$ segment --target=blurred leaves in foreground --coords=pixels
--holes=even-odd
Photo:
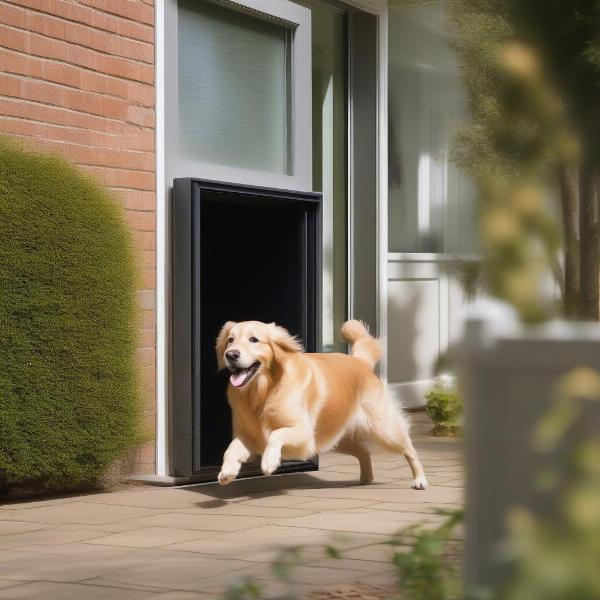
[[[390,560],[396,566],[397,580],[397,590],[390,589],[388,598],[402,600],[457,600],[462,597],[459,563],[448,549],[458,546],[457,556],[461,556],[461,542],[457,540],[457,531],[464,519],[464,512],[460,510],[440,510],[435,513],[443,519],[436,525],[429,523],[417,523],[400,530],[386,541],[372,544],[373,549],[377,546],[391,546]],[[295,584],[294,571],[303,563],[305,551],[310,551],[314,554],[316,546],[294,546],[282,549],[270,566],[277,592],[271,593],[267,591],[265,583],[252,578],[245,578],[232,584],[224,595],[222,600],[296,600],[301,597]],[[336,559],[344,558],[343,551],[330,544],[317,548],[323,551],[323,558]]]
[[[525,321],[537,322],[558,313],[552,281],[561,290],[560,310],[565,317],[599,320],[600,221],[598,207],[598,191],[600,168],[600,41],[600,0],[450,0],[450,15],[454,33],[454,44],[468,98],[469,120],[461,129],[455,145],[455,161],[474,179],[479,191],[479,213],[486,285],[491,294],[514,305]]]

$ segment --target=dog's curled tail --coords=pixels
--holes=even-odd
[[[341,332],[343,340],[351,346],[352,356],[360,359],[366,362],[370,368],[374,367],[381,357],[382,351],[379,341],[369,334],[368,330],[363,322],[356,320],[349,320],[342,325]]]

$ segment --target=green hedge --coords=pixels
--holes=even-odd
[[[29,152],[10,140],[0,137],[0,483],[4,486],[33,486],[57,489],[73,489],[95,482],[115,459],[137,440],[139,405],[136,359],[137,331],[136,299],[137,271],[131,241],[120,207],[108,192],[74,167],[58,157]]]

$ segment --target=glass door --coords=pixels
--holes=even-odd
[[[471,183],[451,161],[451,146],[458,127],[466,112],[466,102],[456,59],[450,46],[446,0],[400,0],[389,8],[388,123],[389,159],[388,172],[388,261],[387,270],[388,308],[388,380],[409,406],[424,405],[424,394],[431,387],[437,364],[451,342],[461,335],[461,314],[465,298],[455,276],[458,261],[475,259],[478,249],[474,191]]]
[[[348,314],[348,282],[347,265],[348,243],[348,199],[347,178],[348,156],[347,133],[348,124],[347,45],[348,41],[347,26],[348,21],[347,12],[338,6],[307,0],[296,1],[311,11],[312,97],[312,172],[313,190],[323,193],[323,282],[322,349],[327,352],[332,351],[345,352],[345,346],[340,339],[339,331]]]

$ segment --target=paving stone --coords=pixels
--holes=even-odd
[[[115,505],[141,508],[162,509],[193,508],[203,499],[203,495],[187,488],[142,488],[136,487],[135,489],[93,495],[86,498],[87,502],[98,504]]]
[[[10,550],[0,553],[0,578],[7,579],[31,581],[77,582],[87,579],[104,575],[119,569],[129,568],[138,564],[139,560],[134,557],[129,557],[121,552],[115,552],[110,556],[88,555],[76,556],[72,555],[41,553],[34,551]]]
[[[151,586],[157,588],[191,590],[197,589],[195,582],[201,578],[210,578],[222,575],[226,580],[230,573],[245,569],[252,569],[246,562],[231,560],[221,560],[188,554],[151,560],[147,562],[128,569],[122,569],[101,578],[108,584],[130,584]]]
[[[105,505],[84,501],[78,502],[69,502],[65,504],[55,504],[40,507],[15,509],[2,513],[2,519],[7,520],[37,522],[55,524],[100,524],[135,518],[157,513],[159,511],[142,508]]]
[[[146,600],[149,596],[149,592],[112,587],[104,587],[81,584],[60,583],[45,581],[29,583],[6,589],[2,591],[2,600],[53,600],[94,600]]]
[[[178,591],[165,592],[153,597],[157,600],[208,600],[221,598],[220,594],[214,594],[195,591]]]
[[[146,527],[168,527],[195,530],[199,530],[208,532],[215,531],[239,531],[270,524],[272,519],[256,516],[209,515],[194,513],[163,513],[163,514],[140,518],[135,520],[136,523]]]
[[[15,534],[32,531],[40,530],[50,525],[42,523],[37,523],[13,521],[4,521],[0,520],[0,537]]]
[[[95,530],[84,529],[79,526],[79,528],[71,528],[53,527],[9,535],[4,535],[0,536],[0,549],[5,549],[16,548],[33,545],[49,545],[54,546],[66,543],[91,539],[95,538],[103,534]]]
[[[27,583],[26,581],[12,580],[4,579],[0,579],[0,590],[1,590],[23,584],[23,583]]]
[[[98,537],[90,540],[86,543],[103,545],[144,548],[156,547],[201,537],[202,533],[197,530],[182,529],[167,527],[145,527],[145,528]]]
[[[270,521],[276,518],[283,518],[301,516],[313,513],[315,511],[306,508],[301,503],[298,508],[277,507],[269,506],[259,506],[245,502],[233,502],[214,508],[199,509],[198,507],[190,507],[174,510],[171,512],[199,515],[225,515],[234,516],[257,517],[261,519],[265,518]]]
[[[343,510],[370,506],[372,503],[366,500],[357,500],[350,498],[314,499],[304,497],[297,506],[307,510],[312,509],[313,512],[320,511],[339,510]]]
[[[61,505],[61,506],[70,502],[78,502],[88,497],[89,494],[80,494],[82,495],[77,495],[65,497],[51,498],[39,500],[32,500],[20,502],[10,502],[0,505],[0,511],[19,510],[25,508],[37,508],[57,505]]]
[[[246,505],[269,508],[272,507],[292,507],[303,504],[304,496],[299,496],[293,493],[285,494],[276,494],[270,495],[262,493],[264,494],[257,494],[243,501],[240,505]]]

